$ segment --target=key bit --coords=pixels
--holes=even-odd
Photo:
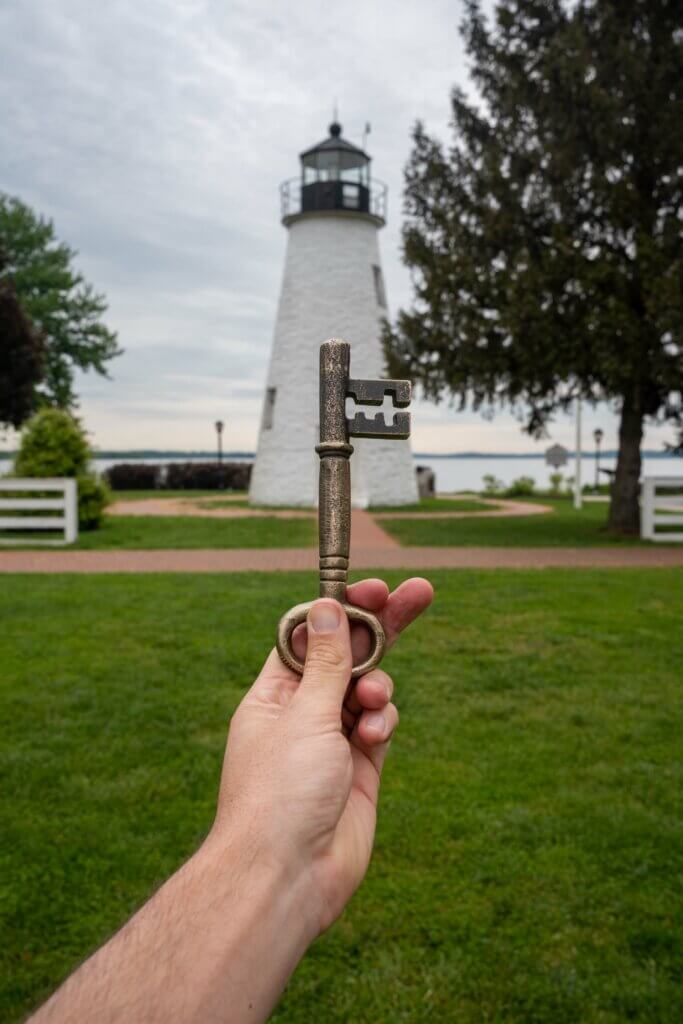
[[[348,420],[348,434],[353,437],[364,438],[407,439],[410,435],[410,414],[405,412],[396,412],[393,423],[386,424],[383,413],[378,413],[371,419],[363,412],[359,410],[353,418]]]
[[[366,379],[349,379],[347,385],[347,396],[353,398],[357,405],[382,405],[386,394],[392,398],[393,407],[401,409],[406,408],[410,405],[412,386],[410,381],[404,380],[382,379],[378,380]]]
[[[385,396],[391,396],[393,408],[404,409],[411,405],[411,382],[406,380],[396,380],[348,379],[346,393],[356,404],[375,406],[383,404]],[[352,418],[347,419],[348,434],[353,437],[366,438],[407,439],[410,435],[410,413],[396,412],[393,423],[387,424],[382,412],[370,417],[360,409]]]

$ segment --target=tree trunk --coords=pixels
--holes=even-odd
[[[641,454],[640,450],[643,433],[643,416],[640,406],[630,397],[626,397],[622,406],[619,433],[619,448],[616,473],[612,487],[609,521],[609,528],[625,534],[638,534],[640,530],[639,484],[641,468]]]

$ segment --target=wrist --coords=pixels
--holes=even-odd
[[[281,929],[299,958],[320,933],[320,916],[314,891],[314,872],[300,860],[287,852],[271,850],[265,847],[252,829],[228,828],[224,825],[211,831],[191,861],[219,900],[242,907],[247,917],[258,920],[260,927],[266,919],[272,929]]]

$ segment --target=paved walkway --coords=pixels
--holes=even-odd
[[[352,569],[402,569],[421,572],[443,568],[502,569],[585,568],[634,568],[683,567],[683,549],[649,547],[551,548],[413,547],[389,547],[359,548],[354,545],[351,558]],[[49,573],[109,573],[277,571],[286,570],[317,570],[317,550],[310,548],[274,549],[115,551],[0,551],[0,572]]]
[[[238,518],[316,518],[318,512],[314,509],[255,508],[235,504],[243,498],[225,495],[217,498],[151,498],[135,500],[119,499],[107,508],[108,514],[118,516],[163,517],[192,517],[221,519]],[[488,510],[408,512],[403,511],[371,513],[373,519],[381,520],[400,519],[448,519],[532,516],[550,513],[553,508],[542,504],[504,499],[487,499],[476,496],[479,503],[489,506]],[[370,519],[370,514],[362,510],[354,510],[354,515],[361,514]],[[471,498],[473,495],[456,495],[455,498]]]
[[[390,550],[401,549],[398,541],[384,530],[381,527],[374,517],[364,510],[352,509],[351,536],[351,558],[353,564],[361,552],[384,552]]]
[[[316,510],[300,509],[265,509],[242,506],[230,507],[211,507],[212,499],[153,498],[134,500],[117,500],[107,508],[107,514],[117,516],[168,517],[190,517],[223,519],[236,518],[302,518],[311,519],[317,516]],[[221,499],[213,499],[217,502],[226,503],[239,500],[225,497]]]
[[[404,511],[373,513],[378,520],[390,520],[409,519],[424,520],[429,519],[498,518],[521,517],[546,514],[553,511],[550,506],[529,502],[519,502],[507,499],[485,499],[477,497],[477,501],[491,507],[485,511],[443,511],[409,512]]]

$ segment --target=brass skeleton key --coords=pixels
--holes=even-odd
[[[348,396],[361,405],[382,405],[385,394],[391,396],[394,407],[405,410],[411,399],[411,382],[401,380],[358,380],[349,378],[350,344],[333,338],[320,346],[320,443],[315,447],[320,459],[319,484],[319,563],[320,597],[334,598],[341,603],[350,621],[364,623],[369,629],[374,642],[368,659],[353,667],[351,675],[354,679],[370,671],[382,658],[385,647],[385,635],[379,619],[369,611],[347,603],[345,599],[349,563],[351,520],[351,493],[350,456],[354,452],[348,437],[407,439],[410,433],[410,413],[396,412],[393,424],[386,424],[381,412],[370,418],[361,410],[348,420],[346,416],[346,400]],[[283,662],[300,675],[305,665],[294,654],[291,644],[292,634],[297,625],[305,621],[312,602],[306,602],[291,609],[280,619],[277,632],[277,649]]]

